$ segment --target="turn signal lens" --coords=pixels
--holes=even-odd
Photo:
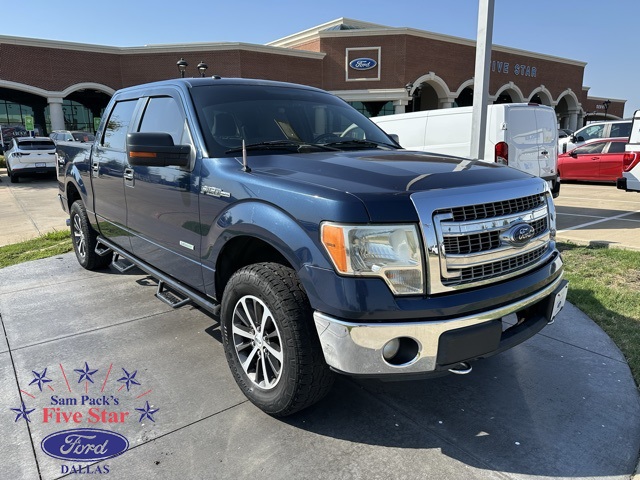
[[[330,255],[337,269],[341,273],[347,273],[347,266],[346,251],[344,241],[344,232],[342,228],[333,225],[325,224],[322,228],[322,242]]]

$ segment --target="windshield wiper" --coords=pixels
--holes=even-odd
[[[370,147],[386,149],[397,149],[399,148],[395,145],[384,143],[371,140],[355,139],[349,139],[347,140],[337,141],[333,142],[329,142],[323,145],[334,147],[344,147],[348,148],[353,147]]]
[[[338,150],[337,148],[322,144],[317,144],[293,141],[291,140],[274,140],[272,141],[268,141],[249,144],[245,145],[246,150],[290,149],[300,152],[311,149],[334,151]],[[242,147],[237,147],[228,150],[224,153],[233,153],[242,151]]]

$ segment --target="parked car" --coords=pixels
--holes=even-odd
[[[588,142],[563,154],[558,156],[558,169],[561,180],[574,180],[608,182],[615,182],[623,173],[623,160],[625,153],[625,147],[628,137],[615,138],[596,139]]]
[[[18,137],[29,136],[29,132],[26,131],[23,125],[4,125],[0,127],[0,136],[2,140],[2,147],[5,152],[11,148],[11,141],[14,137]]]
[[[12,183],[18,183],[19,177],[43,174],[56,174],[56,157],[55,153],[56,145],[50,138],[44,137],[14,137],[11,142],[11,146],[9,150],[5,151],[5,157],[7,168],[7,172]]]
[[[616,181],[617,188],[622,190],[640,192],[640,110],[636,110],[633,116],[630,136],[625,148],[625,154],[623,160],[623,170],[622,175]]]
[[[95,138],[93,134],[84,131],[80,131],[58,130],[59,131],[54,131],[50,134],[50,138],[55,141],[60,141],[93,142]]]
[[[568,152],[590,140],[601,138],[608,138],[629,137],[631,129],[631,120],[620,120],[616,121],[604,121],[591,123],[577,130],[571,135],[565,138],[559,139],[559,147],[560,153]]]
[[[574,131],[569,129],[561,128],[559,128],[558,131],[558,138],[560,139],[567,138],[574,133]]]

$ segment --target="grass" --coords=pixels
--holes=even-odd
[[[2,268],[28,261],[45,258],[69,252],[73,249],[69,232],[68,230],[51,232],[30,240],[0,247],[0,268]]]
[[[5,159],[3,155],[0,155],[0,168],[6,168],[6,164]]]
[[[602,247],[580,246],[568,243],[560,243],[559,248],[562,253],[565,265],[565,277],[570,283],[567,299],[592,319],[605,331],[621,350],[628,362],[637,385],[640,385],[640,252]]]

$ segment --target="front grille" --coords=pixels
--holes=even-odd
[[[499,247],[500,245],[499,232],[484,232],[479,234],[475,234],[463,236],[457,236],[445,237],[443,241],[444,250],[446,254],[454,254],[459,255],[463,254],[476,253],[491,250]]]
[[[446,236],[443,240],[443,245],[445,253],[449,255],[461,255],[489,251],[497,248],[501,246],[500,235],[500,231],[492,231],[460,236]],[[534,237],[539,236],[547,230],[547,218],[545,217],[530,223],[535,231]]]
[[[545,196],[538,194],[525,197],[496,202],[458,207],[439,211],[435,213],[451,213],[455,222],[462,222],[478,220],[515,214],[535,209],[545,203]]]
[[[460,270],[461,274],[459,278],[449,280],[442,283],[446,284],[454,284],[465,283],[488,279],[512,272],[527,266],[535,262],[542,257],[549,247],[545,245],[533,251],[503,260],[493,262]]]

